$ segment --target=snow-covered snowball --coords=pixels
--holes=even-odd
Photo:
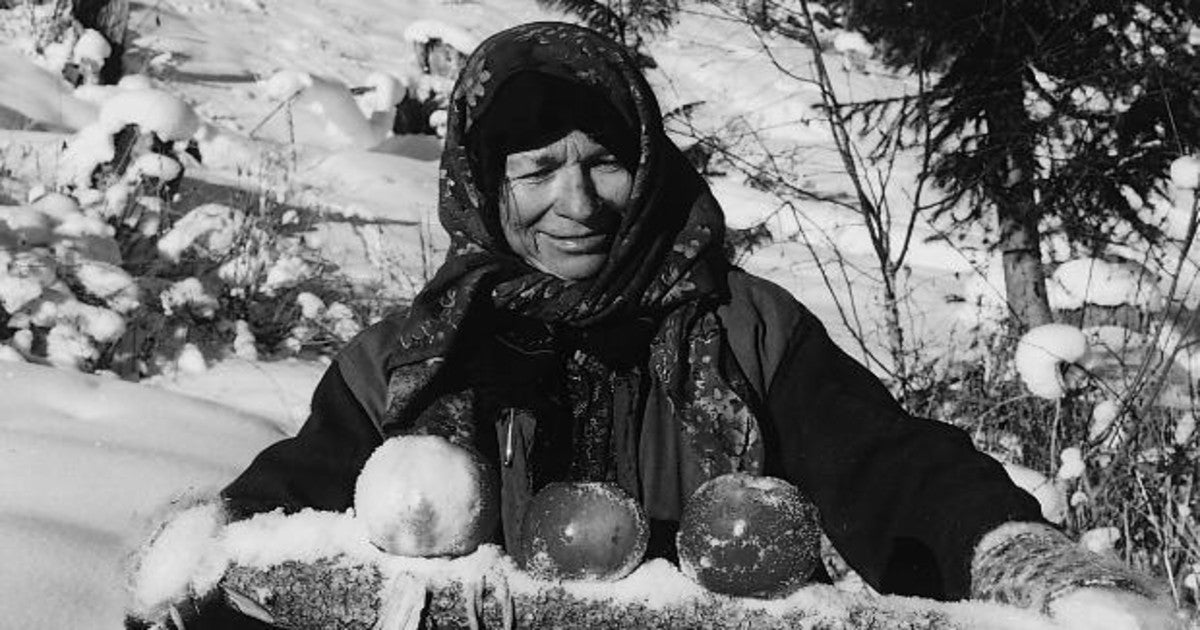
[[[80,262],[74,269],[75,277],[89,293],[105,300],[108,305],[119,313],[128,313],[140,305],[137,286],[133,278],[117,265],[96,261],[86,260]]]
[[[307,73],[293,70],[282,70],[275,73],[264,81],[260,82],[260,86],[268,97],[277,100],[283,100],[289,98],[313,85],[313,77]]]
[[[1088,441],[1094,441],[1099,439],[1108,432],[1113,423],[1120,416],[1120,406],[1117,402],[1110,399],[1106,399],[1096,404],[1093,409],[1091,421],[1089,425],[1088,436]]]
[[[20,363],[25,362],[24,356],[17,350],[11,346],[2,344],[0,344],[0,363],[8,362],[9,363]]]
[[[1048,399],[1060,399],[1066,392],[1059,364],[1078,362],[1087,354],[1088,348],[1085,337],[1079,328],[1064,324],[1046,324],[1032,329],[1023,335],[1018,343],[1014,360],[1018,374],[1030,392],[1037,396]]]
[[[179,373],[193,375],[202,374],[207,372],[208,367],[204,357],[199,348],[194,343],[186,343],[181,349],[176,359],[176,367]]]
[[[1177,188],[1194,190],[1200,187],[1200,157],[1192,155],[1188,155],[1175,159],[1170,166],[1170,175],[1173,185]]]
[[[144,90],[153,89],[153,84],[151,80],[147,75],[141,74],[130,74],[122,77],[117,83],[117,87],[124,90]]]
[[[160,300],[164,311],[168,316],[186,308],[201,318],[210,319],[214,316],[219,304],[217,298],[207,293],[200,280],[194,277],[190,277],[174,283],[160,294]]]
[[[290,255],[284,255],[275,261],[268,270],[261,289],[263,293],[269,296],[273,295],[280,290],[292,287],[312,277],[315,272],[311,265],[298,256]]]
[[[73,59],[76,63],[89,62],[101,67],[112,53],[112,47],[106,38],[96,30],[86,28],[80,36],[76,43],[72,52]]]
[[[1086,504],[1090,501],[1090,497],[1082,490],[1077,490],[1070,496],[1069,505],[1073,508],[1078,507]]]
[[[1196,419],[1193,413],[1186,413],[1178,418],[1173,434],[1173,441],[1176,446],[1185,446],[1191,439],[1195,432],[1196,426]]]
[[[1109,526],[1091,529],[1083,533],[1080,538],[1080,544],[1085,548],[1097,554],[1110,554],[1114,552],[1115,546],[1122,538],[1122,534],[1118,528]]]
[[[169,156],[153,153],[140,155],[126,172],[126,177],[135,179],[141,177],[156,178],[163,181],[172,181],[181,174],[183,169],[179,162]]]
[[[388,439],[374,451],[364,465],[355,485],[354,512],[374,544],[389,553],[408,556],[461,555],[472,551],[491,535],[490,526],[494,526],[498,504],[493,481],[481,457],[438,436],[401,436]]]
[[[183,252],[194,244],[198,244],[217,256],[228,254],[233,244],[242,233],[246,220],[245,213],[238,209],[215,203],[208,203],[197,207],[175,222],[171,229],[159,239],[157,245],[159,253],[165,258],[173,262],[178,262]]]
[[[833,48],[838,52],[844,54],[855,53],[869,58],[874,52],[874,48],[861,33],[854,31],[842,31],[833,37]]]
[[[1105,306],[1129,305],[1144,309],[1149,312],[1157,312],[1166,307],[1166,301],[1158,285],[1158,280],[1142,266],[1131,261],[1112,262],[1094,258],[1083,258],[1068,261],[1058,266],[1047,283],[1048,300],[1051,308],[1068,310],[1081,308],[1086,304]]]
[[[1066,481],[1076,479],[1082,476],[1086,471],[1086,465],[1083,459],[1081,451],[1078,447],[1069,447],[1060,452],[1060,466],[1056,476],[1058,479]]]
[[[256,339],[248,323],[244,320],[238,320],[235,324],[235,337],[233,343],[234,354],[241,359],[249,361],[257,361],[259,357],[256,345]]]
[[[123,90],[104,103],[100,112],[99,124],[109,133],[114,133],[129,124],[137,124],[142,131],[153,131],[162,141],[188,140],[196,133],[200,126],[200,120],[192,107],[178,97],[163,91],[154,89],[142,89],[138,90]]]
[[[463,29],[437,20],[427,19],[413,21],[405,30],[403,36],[406,41],[416,44],[423,44],[435,39],[442,41],[465,55],[469,55],[480,43],[479,38]]]
[[[334,335],[343,341],[348,341],[357,335],[361,331],[361,327],[358,323],[352,310],[347,306],[340,302],[335,302],[329,306],[325,313],[325,317],[332,326]]]
[[[14,333],[11,342],[12,346],[24,354],[28,354],[32,351],[33,337],[32,331],[26,328],[18,330]]]
[[[1038,501],[1043,517],[1053,523],[1061,523],[1065,520],[1068,510],[1068,500],[1063,490],[1057,486],[1054,482],[1038,472],[1017,464],[1002,462],[1005,470],[1014,484],[1026,491]]]
[[[67,369],[81,369],[86,362],[95,360],[98,356],[98,352],[91,342],[80,330],[69,324],[62,323],[51,328],[46,339],[46,359],[56,367]]]
[[[321,298],[308,291],[297,294],[296,301],[301,310],[301,314],[303,318],[312,320],[320,317],[325,309],[325,303]]]

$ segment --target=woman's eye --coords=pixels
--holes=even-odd
[[[546,179],[553,174],[554,169],[550,168],[543,168],[520,174],[515,177],[511,178],[512,179],[523,181],[538,181]]]
[[[598,169],[609,171],[624,168],[622,164],[614,157],[610,156],[605,156],[594,161],[592,167]]]

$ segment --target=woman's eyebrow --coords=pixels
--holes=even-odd
[[[517,156],[516,162],[516,166],[525,168],[534,167],[540,169],[559,165],[561,161],[557,153],[550,151],[542,151],[535,154]]]

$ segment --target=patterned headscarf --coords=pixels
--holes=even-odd
[[[761,466],[762,451],[757,424],[747,402],[749,388],[734,363],[714,311],[726,297],[723,214],[704,181],[663,131],[659,106],[644,76],[623,49],[597,32],[570,24],[545,22],[522,25],[490,37],[470,56],[452,92],[440,174],[439,215],[452,241],[443,266],[416,298],[403,324],[399,345],[389,357],[389,401],[384,433],[440,432],[461,440],[472,440],[473,426],[453,419],[472,418],[473,393],[444,382],[447,366],[470,352],[456,343],[487,324],[479,313],[509,313],[567,334],[642,322],[647,330],[633,398],[642,401],[646,414],[669,415],[671,429],[642,427],[641,419],[626,418],[628,405],[612,405],[612,387],[602,386],[575,395],[598,396],[600,415],[620,443],[613,449],[622,485],[645,503],[652,517],[677,518],[682,498],[707,478],[733,470],[754,470]],[[624,128],[638,136],[631,195],[605,264],[594,278],[572,283],[533,268],[513,254],[497,227],[494,200],[486,200],[477,155],[472,156],[469,139],[508,79],[525,72],[541,73],[605,96]],[[589,356],[582,361],[594,382],[608,383],[606,362]],[[684,447],[656,444],[673,439],[684,442]],[[685,472],[656,470],[663,467],[687,468]]]

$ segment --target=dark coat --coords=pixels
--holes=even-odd
[[[737,269],[729,274],[730,300],[716,311],[737,361],[760,399],[759,419],[766,449],[765,474],[784,478],[800,487],[817,504],[824,530],[844,558],[872,586],[884,592],[950,599],[966,598],[970,585],[969,566],[975,545],[984,533],[1007,521],[1041,521],[1039,506],[1032,497],[1012,484],[998,462],[976,450],[965,432],[944,423],[912,417],[903,411],[876,377],[833,344],[821,323],[783,288]],[[366,459],[380,443],[387,384],[383,366],[401,318],[387,318],[363,332],[337,358],[316,388],[310,417],[297,435],[267,448],[223,493],[235,518],[281,507],[290,512],[305,507],[342,512],[352,506],[355,480]]]

